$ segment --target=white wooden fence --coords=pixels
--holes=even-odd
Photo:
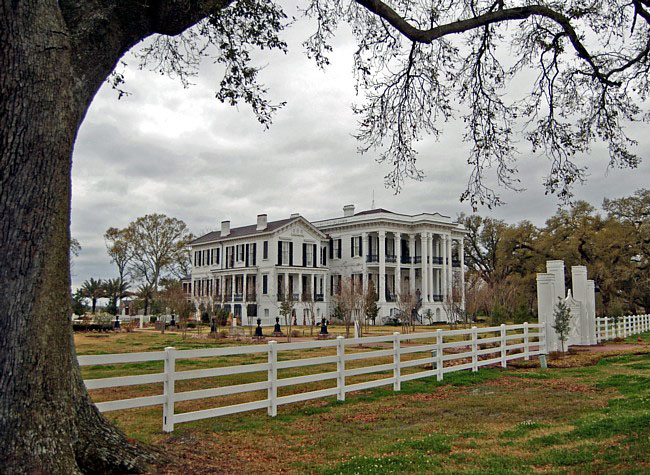
[[[174,424],[259,409],[267,409],[269,416],[275,416],[280,405],[336,395],[338,400],[345,400],[346,393],[392,384],[394,391],[399,391],[403,381],[435,376],[441,381],[446,373],[464,370],[478,371],[481,366],[500,364],[504,369],[510,360],[546,354],[546,348],[541,324],[515,325],[430,332],[346,339],[342,337],[331,340],[277,344],[274,340],[266,344],[178,351],[171,346],[164,351],[88,356],[78,356],[80,366],[115,364],[164,360],[164,373],[84,380],[88,390],[154,383],[163,383],[164,391],[162,395],[149,396],[95,403],[101,412],[158,405],[163,405],[163,431],[173,432]],[[176,402],[223,396],[261,390],[267,390],[267,399],[227,406],[176,414],[173,409]],[[266,381],[180,392],[175,392],[175,381],[249,373],[266,371],[268,376]],[[268,362],[197,370],[175,371],[176,360],[267,353]],[[301,359],[278,360],[279,352],[328,347],[336,347],[336,355]],[[326,380],[336,380],[335,387],[277,397],[278,388]],[[338,366],[335,371],[292,377],[278,378],[278,370],[334,363]],[[391,363],[346,369],[347,361],[392,357]],[[391,377],[352,384],[345,383],[348,377],[391,371]],[[346,352],[346,346],[389,343],[386,349],[367,351]],[[402,374],[403,369],[416,367],[429,364],[434,369]],[[403,354],[427,353],[426,357],[402,360]],[[424,339],[434,340],[413,347],[401,344]],[[460,364],[451,363],[460,359],[471,360]]]
[[[644,314],[642,315],[629,315],[616,318],[612,317],[608,317],[596,318],[596,338],[597,342],[613,339],[618,337],[625,338],[628,336],[650,331],[650,314]]]

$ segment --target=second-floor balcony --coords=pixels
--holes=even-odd
[[[396,255],[386,255],[385,261],[388,263],[395,263],[396,261]]]
[[[400,260],[402,264],[410,264],[412,261],[411,257],[409,256],[401,256]]]
[[[379,262],[379,255],[377,254],[368,254],[367,257],[367,261],[368,263]]]
[[[432,297],[434,302],[442,302],[443,300],[443,295],[437,294],[433,294]]]
[[[246,295],[246,301],[256,301],[257,299],[256,293],[254,292],[248,292]]]
[[[242,302],[243,300],[243,294],[241,293],[235,293],[233,296],[233,301],[238,302]]]
[[[416,264],[418,264],[422,262],[422,257],[420,256],[415,256],[413,259],[413,263]]]
[[[302,301],[307,302],[312,301],[313,297],[311,293],[309,292],[304,292],[301,299]]]
[[[323,302],[324,300],[324,294],[320,293],[316,293],[318,294],[315,294],[315,301],[318,302]]]
[[[398,299],[396,299],[396,295],[389,293],[391,292],[386,292],[386,301],[389,302],[394,302]]]
[[[431,258],[431,262],[434,264],[442,264],[443,262],[443,258],[438,256],[432,256]]]
[[[460,267],[461,265],[461,264],[460,260],[456,259],[453,259],[452,262],[452,266],[455,267]]]

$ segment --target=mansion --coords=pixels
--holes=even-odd
[[[311,321],[310,312],[314,312],[317,322],[333,315],[342,279],[350,279],[353,284],[367,289],[370,281],[375,288],[379,310],[378,323],[398,310],[398,297],[407,294],[417,296],[419,315],[429,311],[435,321],[448,321],[445,303],[453,299],[464,309],[464,226],[440,214],[403,215],[382,209],[373,209],[355,213],[355,205],[346,205],[342,217],[310,222],[298,214],[276,221],[268,221],[265,214],[258,215],[256,224],[231,229],[229,221],[222,221],[220,231],[211,232],[190,242],[192,273],[186,287],[196,305],[202,304],[219,306],[239,317],[244,325],[254,325],[257,318],[261,318],[263,325],[271,325],[280,314],[281,301],[288,299],[295,301],[294,310],[298,323]]]

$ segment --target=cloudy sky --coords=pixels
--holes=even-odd
[[[220,69],[206,60],[193,86],[185,90],[179,82],[137,67],[137,60],[127,55],[126,88],[132,95],[118,101],[116,93],[106,86],[99,91],[80,131],[73,158],[72,236],[79,240],[83,250],[73,263],[73,287],[90,278],[113,278],[117,273],[106,253],[103,235],[108,227],[123,227],[136,218],[149,213],[163,213],[183,220],[196,235],[218,228],[221,220],[230,219],[232,227],[253,223],[257,214],[268,213],[269,220],[282,219],[297,211],[310,220],[340,216],[344,205],[355,204],[357,211],[370,208],[374,192],[375,206],[403,213],[438,212],[451,216],[472,211],[469,205],[458,201],[471,172],[466,162],[469,147],[461,141],[462,123],[449,123],[441,140],[426,139],[419,145],[419,164],[426,176],[422,182],[408,182],[399,196],[384,187],[383,177],[390,169],[375,162],[372,154],[359,155],[354,137],[356,120],[349,107],[356,101],[352,71],[353,41],[344,28],[337,37],[331,64],[324,73],[307,58],[300,44],[308,35],[309,25],[297,24],[284,35],[291,52],[258,55],[259,64],[266,65],[260,77],[275,101],[287,101],[268,131],[261,127],[246,104],[234,109],[214,99],[220,77]],[[558,198],[545,195],[541,184],[549,165],[544,157],[533,156],[522,146],[518,175],[527,191],[520,193],[500,190],[506,204],[495,210],[479,209],[479,213],[515,222],[526,219],[540,225],[558,208]],[[607,170],[607,154],[597,148],[589,157],[581,157],[578,162],[589,167],[590,177],[587,185],[575,188],[576,196],[599,207],[604,197],[612,198],[629,195],[645,185],[650,174],[650,161],[646,161],[636,170]],[[637,134],[641,142],[638,151],[644,157],[649,142]]]

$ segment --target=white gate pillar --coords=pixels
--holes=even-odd
[[[546,347],[547,352],[556,351],[559,349],[558,341],[556,333],[552,327],[554,323],[553,310],[554,312],[554,303],[557,302],[555,286],[555,275],[550,273],[537,273],[537,280],[538,322],[543,325],[542,331],[545,333]]]

